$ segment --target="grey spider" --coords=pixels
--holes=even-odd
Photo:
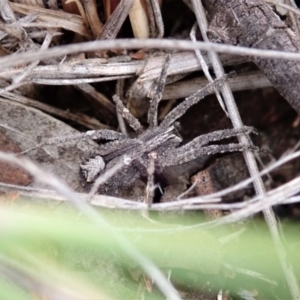
[[[138,178],[148,178],[148,181],[153,181],[153,176],[163,172],[166,167],[178,165],[186,163],[204,155],[211,155],[225,152],[242,151],[246,149],[257,151],[258,147],[244,145],[239,143],[233,143],[222,145],[208,145],[210,143],[242,134],[257,133],[253,127],[244,126],[240,128],[220,130],[199,136],[188,143],[182,145],[182,139],[179,132],[179,125],[177,121],[189,108],[197,103],[207,95],[219,88],[230,75],[230,74],[216,80],[186,99],[166,115],[162,122],[158,125],[157,116],[158,107],[167,76],[167,67],[172,55],[168,54],[159,79],[155,97],[151,100],[148,115],[149,128],[144,129],[138,119],[133,116],[117,95],[112,96],[118,110],[136,133],[136,137],[132,138],[112,130],[92,130],[76,135],[52,138],[34,147],[23,152],[24,153],[43,146],[69,142],[80,139],[106,140],[107,142],[99,146],[96,152],[88,154],[83,160],[80,166],[82,176],[87,183],[94,183],[91,194],[97,191],[109,194],[117,194],[119,189],[130,186]]]
[[[228,129],[217,131],[199,136],[194,139],[187,144],[181,145],[182,139],[179,133],[179,125],[176,121],[190,108],[215,89],[220,87],[223,82],[227,79],[228,75],[215,81],[188,98],[187,98],[170,112],[159,125],[157,119],[157,111],[166,75],[162,72],[159,82],[158,90],[154,98],[150,103],[150,107],[148,113],[148,118],[149,128],[144,129],[138,120],[130,112],[124,105],[120,98],[116,95],[112,96],[118,110],[136,133],[136,138],[130,138],[119,133],[105,130],[94,132],[98,138],[112,140],[104,144],[100,145],[96,152],[90,154],[81,164],[81,169],[83,176],[87,182],[94,182],[100,176],[109,172],[115,167],[119,166],[117,170],[109,179],[105,179],[105,182],[99,182],[95,190],[111,194],[115,194],[119,189],[130,186],[137,178],[141,177],[145,178],[151,176],[151,172],[157,174],[162,173],[165,167],[179,165],[188,162],[204,155],[210,155],[218,153],[238,151],[242,151],[246,149],[255,150],[259,148],[252,146],[248,146],[238,143],[233,143],[225,145],[208,145],[209,143],[241,134],[257,133],[255,129],[247,126],[236,129]]]

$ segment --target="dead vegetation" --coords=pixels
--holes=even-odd
[[[299,281],[286,254],[286,250],[276,217],[299,220],[299,205],[300,179],[299,175],[300,101],[300,42],[299,11],[295,1],[231,0],[202,1],[198,0],[140,0],[32,1],[2,1],[0,29],[0,68],[1,147],[0,159],[5,163],[12,163],[25,170],[1,164],[0,189],[6,196],[16,192],[16,198],[29,197],[41,202],[46,198],[71,202],[98,226],[103,226],[95,214],[95,207],[140,211],[143,217],[151,220],[151,211],[158,211],[166,216],[191,211],[204,211],[208,220],[196,226],[206,228],[241,222],[262,212],[279,259],[283,276],[292,299],[300,299]],[[222,285],[216,287],[221,293],[208,293],[208,287],[176,292],[165,276],[116,233],[118,244],[146,273],[141,294],[151,294],[151,277],[158,289],[169,299],[218,299],[237,299],[229,292],[222,292]],[[252,299],[263,299],[258,288]],[[222,138],[230,138],[229,143],[218,143]],[[257,131],[260,135],[252,137],[248,134]],[[229,151],[242,153],[222,154]],[[185,268],[180,263],[174,267]],[[240,299],[248,299],[245,293]],[[18,156],[21,151],[26,157]]]

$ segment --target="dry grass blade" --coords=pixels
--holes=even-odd
[[[13,11],[10,6],[8,1],[7,0],[3,0],[2,2],[1,0],[1,15],[5,22],[10,23],[16,21],[16,18]]]
[[[147,11],[149,19],[150,36],[153,37],[162,38],[164,35],[164,26],[162,17],[161,12],[161,2],[163,1],[157,0],[143,0],[146,2],[147,6]]]
[[[102,31],[98,38],[98,39],[103,40],[114,39],[117,35],[120,29],[129,13],[130,10],[133,4],[134,0],[121,0],[120,2],[105,24],[102,29]]]
[[[204,51],[213,51],[219,53],[225,53],[233,55],[270,58],[273,59],[280,59],[290,61],[300,61],[300,53],[271,50],[267,50],[244,47],[213,43],[211,42],[196,42],[181,40],[157,39],[117,39],[113,40],[87,42],[54,47],[45,51],[41,52],[23,53],[14,55],[14,57],[0,58],[0,65],[4,68],[13,67],[22,64],[32,62],[36,60],[42,60],[60,56],[84,52],[91,52],[115,49],[127,49],[148,48],[152,48],[174,50],[190,51],[198,49]]]
[[[151,81],[160,75],[162,65],[164,60],[164,56],[158,56],[156,57],[152,57],[147,60],[132,61],[126,62],[117,62],[106,59],[84,59],[67,62],[62,63],[58,65],[53,65],[49,64],[44,66],[37,66],[31,73],[29,77],[32,82],[50,84],[52,80],[59,84],[64,84],[64,80],[76,81],[83,80],[100,81],[113,80],[118,77],[133,76],[139,73],[138,83],[143,83],[143,86],[146,81]],[[201,66],[198,61],[194,53],[190,52],[173,53],[168,70],[168,75],[173,75],[191,72],[192,71],[201,70]],[[225,66],[237,64],[245,62],[245,59],[231,56],[222,56],[222,62]],[[0,78],[11,79],[22,71],[22,68],[0,71]],[[57,78],[61,78],[61,83],[59,82]]]
[[[28,15],[34,13],[38,14],[36,21],[40,23],[34,23],[30,24],[30,26],[50,28],[61,28],[75,32],[83,36],[89,37],[90,35],[89,31],[85,26],[83,21],[81,17],[76,15],[60,11],[54,11],[47,9],[34,6],[30,6],[23,4],[10,2],[9,4],[14,12],[24,15]]]
[[[272,85],[265,75],[258,71],[259,72],[248,72],[244,74],[239,74],[235,77],[229,78],[228,83],[232,91],[239,91],[256,89],[268,87],[272,87]],[[208,81],[203,77],[200,78],[189,79],[167,85],[164,91],[162,96],[162,100],[173,99],[177,97],[180,98],[184,98],[189,96],[194,93],[200,88],[204,88]]]
[[[95,38],[99,36],[102,30],[103,26],[103,25],[99,19],[97,11],[97,8],[95,0],[86,0],[82,1],[84,6],[88,22],[89,26],[91,29],[92,33]]]
[[[242,75],[238,75],[235,77],[228,79],[228,83],[230,87],[233,92],[247,90],[257,89],[269,87],[273,87],[271,83],[265,75],[260,72],[250,72]],[[164,91],[162,96],[162,100],[174,99],[176,97],[180,98],[184,98],[189,96],[194,93],[200,88],[204,88],[207,82],[206,78],[200,77],[202,78],[189,79],[167,85]]]
[[[129,16],[133,32],[135,38],[148,38],[149,36],[149,27],[147,15],[141,2],[141,0],[134,0],[133,4],[129,12]]]

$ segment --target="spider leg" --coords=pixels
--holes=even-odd
[[[82,140],[113,140],[126,139],[128,138],[124,135],[120,133],[116,132],[112,130],[103,129],[101,130],[90,130],[86,132],[72,135],[62,136],[55,137],[47,139],[47,140],[40,143],[34,147],[28,149],[20,153],[24,154],[36,149],[49,145],[55,145]]]
[[[136,147],[136,146],[141,144],[141,142],[137,139],[125,139],[123,140],[117,140],[110,142],[108,142],[104,144],[99,146],[95,152],[96,153],[99,155],[107,155],[111,153],[114,153],[119,152],[123,153],[129,149],[130,148]],[[120,155],[115,155],[118,156]]]
[[[161,101],[163,90],[166,82],[167,76],[167,72],[170,62],[171,58],[171,54],[169,53],[165,56],[165,60],[158,82],[154,97],[150,102],[150,106],[148,112],[148,121],[150,128],[157,127],[158,109],[159,102]]]
[[[143,128],[141,124],[138,119],[133,116],[130,112],[124,105],[121,99],[118,95],[114,95],[113,97],[113,101],[114,101],[119,112],[128,123],[130,127],[132,127],[137,133],[141,133],[143,130]]]
[[[255,151],[259,151],[258,147],[235,143],[223,145],[211,145],[204,147],[195,147],[195,145],[189,148],[185,147],[184,149],[180,148],[175,148],[173,152],[171,153],[169,157],[165,158],[162,162],[163,167],[182,164],[190,161],[199,157],[206,155],[211,155],[219,153],[232,152],[248,150]]]
[[[173,124],[177,119],[184,115],[187,110],[192,106],[196,104],[202,99],[206,96],[211,93],[216,89],[220,88],[225,81],[230,77],[233,76],[233,72],[228,74],[218,79],[207,85],[202,89],[198,90],[197,92],[192,95],[188,97],[181,103],[177,106],[170,112],[167,115],[162,122],[161,121],[160,127],[166,127],[166,128]]]
[[[185,151],[191,148],[197,148],[207,145],[208,143],[217,141],[235,136],[242,134],[249,134],[251,133],[258,134],[258,132],[254,127],[248,126],[244,126],[240,128],[238,128],[228,129],[216,131],[206,134],[198,136],[187,144],[179,148],[183,151]]]

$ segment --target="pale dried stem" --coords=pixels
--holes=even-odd
[[[291,12],[290,10],[290,14],[292,14],[294,18],[296,23],[295,28],[296,26],[296,30],[298,33],[298,39],[300,36],[300,22],[299,18],[295,12]],[[297,12],[299,12],[299,8],[297,4],[296,5],[295,0],[290,0],[289,2],[291,6],[295,9],[296,9]]]
[[[45,85],[79,85],[84,84],[82,85],[93,83],[111,81],[122,79],[130,78],[132,76],[124,76],[118,75],[120,76],[112,76],[96,78],[91,78],[85,79],[87,78],[71,79],[45,79],[36,77],[31,79],[30,82],[33,83]]]
[[[147,14],[149,26],[149,37],[153,38],[156,37],[156,27],[155,18],[151,2],[151,0],[144,0],[145,4],[145,6]]]
[[[65,6],[68,7],[70,3],[72,6],[72,3],[75,4],[79,12],[81,17],[82,17],[82,20],[85,26],[87,27],[89,26],[89,22],[88,22],[86,13],[80,0],[68,0],[65,2]]]
[[[32,71],[40,62],[38,59],[37,61],[33,62],[29,65],[19,74],[13,78],[13,84],[16,84],[22,81],[27,77],[29,76]],[[56,34],[56,31],[48,31],[47,35],[46,35],[42,45],[41,44],[40,51],[42,51],[48,49],[51,43],[53,38]]]
[[[133,4],[129,12],[129,16],[133,33],[135,38],[147,38],[150,36],[149,33],[149,25],[147,16],[144,8],[141,2],[143,0],[134,0]]]
[[[213,81],[213,79],[210,74],[209,69],[202,55],[200,50],[195,50],[195,53],[198,60],[201,66],[203,72],[209,82],[212,83]],[[214,92],[216,96],[221,107],[226,114],[227,116],[227,112],[222,98],[218,90],[214,88]],[[190,36],[191,40],[195,42],[196,41],[196,37],[197,23],[195,23],[190,33]]]
[[[258,49],[220,44],[208,42],[195,42],[183,40],[155,39],[113,39],[115,40],[97,41],[60,46],[51,48],[44,51],[39,51],[16,54],[5,58],[1,57],[0,60],[0,66],[3,68],[15,67],[21,64],[25,64],[37,60],[42,60],[60,56],[74,54],[76,53],[100,51],[116,49],[154,48],[161,49],[191,51],[198,49],[204,51],[213,51],[219,53],[225,53],[233,55],[263,57],[273,59],[279,59],[296,61],[300,61],[300,53]]]
[[[133,4],[134,0],[121,0],[120,2],[105,24],[102,29],[102,31],[98,38],[100,40],[110,40],[115,38],[129,13],[130,10]],[[111,49],[107,49],[105,50],[109,50]]]
[[[44,189],[13,185],[0,182],[0,191],[11,193],[12,192],[16,192],[22,197],[29,197],[33,202],[34,200],[39,201],[49,202],[56,201],[67,201],[67,198],[63,197],[58,193],[53,190]],[[145,209],[146,207],[143,203],[125,199],[104,195],[95,195],[90,202],[90,204],[97,206],[108,208],[125,209]],[[85,201],[89,198],[89,194],[83,193],[76,193],[77,196],[81,198]]]
[[[37,21],[41,23],[35,23],[34,26],[37,27],[58,28],[63,28],[70,31],[75,32],[84,36],[89,37],[90,35],[81,17],[76,15],[56,10],[51,10],[35,6],[29,6],[24,4],[9,2],[10,6],[14,12],[19,13],[23,15],[27,15],[35,13],[37,14]],[[28,26],[28,24],[23,24],[23,26]],[[32,26],[32,22],[29,26]]]
[[[103,25],[100,20],[97,12],[97,8],[95,0],[82,0],[82,2],[84,6],[89,26],[91,29],[93,36],[94,37],[98,37],[102,30],[103,26]]]
[[[254,71],[256,72],[251,72],[231,78],[228,79],[228,83],[232,91],[239,91],[257,89],[261,88],[272,87],[272,85],[265,75],[259,71]],[[162,96],[162,100],[166,100],[176,98],[184,98],[189,96],[194,93],[199,89],[204,88],[208,81],[202,77],[200,78],[196,78],[178,82],[171,84],[166,86]]]
[[[168,203],[160,203],[152,205],[151,210],[161,211],[180,210],[216,209],[226,210],[235,209],[244,209],[226,216],[225,220],[222,218],[210,223],[203,223],[196,226],[210,226],[212,225],[217,226],[234,222],[244,219],[251,216],[256,213],[261,211],[265,208],[274,205],[299,201],[299,197],[293,197],[292,195],[298,193],[299,187],[300,177],[298,177],[293,180],[271,191],[266,194],[266,202],[261,202],[262,196],[257,196],[243,203],[234,203],[228,204],[218,203],[214,204],[213,202],[221,202],[220,198],[197,197]],[[65,201],[66,197],[62,197],[50,190],[32,188],[17,186],[1,183],[0,186],[1,191],[17,191],[21,196],[28,197],[37,201]],[[90,203],[94,205],[109,208],[140,210],[146,210],[148,206],[144,203],[109,196],[99,195],[95,195]],[[88,200],[89,196],[88,194],[77,194],[83,199]]]
[[[157,56],[144,60],[124,62],[112,62],[108,59],[83,59],[69,62],[65,62],[58,65],[37,66],[32,72],[29,78],[30,78],[31,82],[49,84],[54,81],[61,85],[66,83],[71,84],[72,80],[77,81],[81,80],[84,81],[90,80],[95,82],[109,80],[114,80],[117,78],[140,74],[138,81],[141,82],[153,80],[157,78],[160,74],[162,65],[166,56]],[[174,75],[192,72],[192,71],[201,70],[201,66],[193,52],[182,52],[173,54],[170,63],[168,70],[168,75]],[[247,60],[237,57],[222,55],[222,63],[225,65],[232,65],[246,62]],[[19,68],[17,69],[11,69],[3,71],[0,71],[0,77],[3,78],[10,79],[22,72],[24,68]],[[206,55],[203,56],[209,66],[210,66]],[[106,76],[104,78],[100,76]]]
[[[12,9],[11,9],[9,1],[5,0],[1,0],[0,5],[0,10],[1,16],[6,23],[11,23],[17,20],[15,15]]]

